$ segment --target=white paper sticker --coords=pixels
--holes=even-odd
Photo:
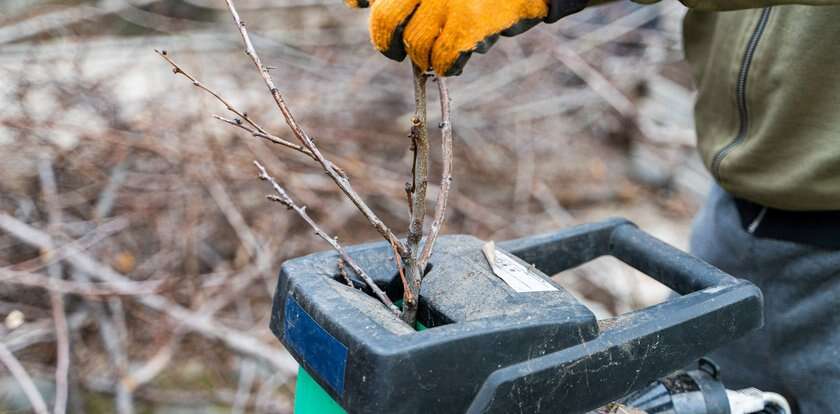
[[[515,291],[520,293],[525,292],[555,291],[558,289],[515,260],[506,252],[496,249],[493,240],[485,244],[482,249],[487,260],[490,265],[493,272]]]

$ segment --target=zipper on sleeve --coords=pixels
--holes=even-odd
[[[714,177],[719,180],[720,174],[721,163],[728,154],[744,141],[747,135],[749,127],[749,114],[747,104],[747,83],[750,67],[756,50],[767,25],[772,7],[767,7],[762,10],[760,18],[748,42],[741,64],[736,85],[736,94],[737,106],[740,120],[739,129],[734,139],[717,153],[713,159],[711,167]]]

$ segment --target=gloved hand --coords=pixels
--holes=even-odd
[[[512,36],[522,33],[540,22],[553,22],[565,16],[581,10],[588,4],[587,0],[344,0],[350,7],[367,7],[371,2],[370,35],[374,46],[387,57],[400,61],[408,55],[417,66],[424,69],[432,68],[438,74],[448,76],[459,75],[473,52],[484,53],[498,40],[499,35]]]

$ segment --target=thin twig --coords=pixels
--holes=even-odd
[[[171,65],[175,74],[180,74],[192,82],[194,86],[208,93],[225,106],[226,109],[238,117],[234,120],[230,120],[217,116],[215,118],[236,126],[243,126],[245,122],[252,127],[246,128],[253,136],[262,138],[302,153],[317,161],[313,154],[308,150],[297,144],[293,143],[271,134],[249,117],[247,113],[239,110],[235,107],[219,93],[209,88],[171,59],[166,50],[159,50],[155,49],[155,52]]]
[[[51,292],[55,292],[63,294],[71,294],[89,297],[128,296],[150,294],[159,290],[159,282],[150,283],[144,282],[129,282],[125,284],[115,285],[108,283],[87,283],[62,280],[55,280],[41,274],[24,271],[13,270],[8,268],[0,268],[0,282],[30,287],[41,288]]]
[[[301,151],[314,160],[318,160],[306,149],[268,132],[255,129],[243,123],[241,119],[237,118],[233,119],[227,118],[214,114],[213,118],[237,128],[239,128],[249,133],[254,137],[262,139],[274,144],[278,144],[284,146],[292,145],[296,147],[300,147]],[[348,177],[344,170],[333,162],[331,162],[332,166],[341,177]]]
[[[258,237],[247,223],[243,215],[230,196],[221,182],[215,164],[211,164],[206,172],[199,174],[208,192],[224,215],[228,222],[234,230],[242,245],[250,258],[254,258],[259,254],[263,254],[263,250],[262,245]]]
[[[245,48],[245,53],[250,57],[260,74],[290,129],[303,146],[311,152],[326,172],[362,213],[374,228],[387,240],[394,243],[398,248],[402,256],[407,256],[408,250],[402,242],[366,204],[353,188],[347,177],[340,174],[333,164],[324,157],[311,138],[300,126],[295,119],[266,67],[262,62],[254,47],[246,28],[245,24],[241,19],[232,0],[225,0],[232,17],[241,35]]]
[[[410,295],[411,293],[409,287],[408,282],[405,275],[404,268],[402,264],[401,259],[396,247],[392,242],[391,246],[394,254],[394,260],[403,286],[404,292],[406,292]],[[406,299],[405,298],[406,294],[404,293],[404,304]],[[411,296],[411,301],[415,300]]]
[[[116,321],[116,317],[112,317],[109,313],[106,304],[99,302],[91,302],[87,304],[91,309],[97,322],[99,335],[106,352],[109,356],[114,376],[115,399],[114,404],[117,414],[130,414],[134,413],[133,391],[128,386],[125,380],[130,363],[126,350],[124,338],[119,332]],[[73,278],[84,283],[91,283],[90,276],[82,271],[74,271]]]
[[[56,368],[55,372],[56,390],[53,410],[54,414],[63,414],[67,411],[68,391],[68,379],[70,360],[70,343],[67,319],[64,307],[64,299],[61,293],[54,289],[49,289],[49,294],[56,335]],[[41,186],[48,212],[48,223],[50,233],[56,233],[62,222],[56,182],[52,164],[49,159],[43,159],[38,163],[38,168]],[[53,288],[62,278],[63,269],[60,262],[53,262],[48,264],[47,269],[49,276],[49,286]],[[48,254],[54,249],[49,249]]]
[[[314,230],[317,235],[323,239],[333,247],[356,274],[361,277],[372,291],[387,308],[396,314],[399,314],[399,310],[387,296],[375,283],[372,279],[352,258],[338,242],[337,238],[331,237],[321,229],[319,225],[310,217],[306,211],[306,207],[297,205],[286,191],[267,171],[258,161],[254,161],[255,166],[259,169],[259,178],[270,183],[277,196],[269,196],[270,200],[278,202],[293,210]]]
[[[19,361],[9,349],[4,344],[0,343],[0,360],[6,367],[21,387],[24,393],[29,400],[33,411],[38,414],[48,414],[47,406],[42,396],[29,375]]]
[[[347,284],[350,288],[354,287],[352,280],[349,277],[346,271],[345,263],[343,258],[339,257],[337,261],[337,266],[338,272],[342,277]]]
[[[315,159],[311,152],[299,145],[291,142],[268,132],[263,129],[257,128],[250,126],[241,119],[243,118],[233,118],[233,119],[213,114],[213,118],[226,123],[230,125],[244,130],[252,135],[252,136],[266,140],[272,143],[284,146],[301,152],[315,160]]]
[[[253,281],[261,277],[269,271],[274,262],[274,259],[270,248],[265,248],[260,255],[256,257],[256,263],[248,269],[243,271],[213,298],[198,308],[198,313],[206,315],[212,315],[226,307],[232,300],[239,298],[242,294],[242,290],[250,286]]]
[[[98,221],[108,217],[114,206],[115,201],[120,188],[123,184],[127,175],[127,162],[130,152],[125,154],[123,160],[113,167],[108,174],[109,178],[107,183],[99,195],[94,212],[94,216]]]
[[[613,85],[605,75],[591,65],[578,53],[573,48],[561,46],[555,49],[554,54],[560,61],[584,81],[594,92],[600,96],[622,116],[626,118],[635,120],[638,116],[638,112],[635,105],[626,95]]]
[[[444,78],[436,78],[440,97],[441,119],[442,173],[440,187],[436,202],[433,222],[418,261],[418,268],[425,270],[431,256],[434,245],[438,237],[440,231],[444,224],[447,206],[447,202],[452,181],[453,149],[453,139],[451,113],[451,102],[447,86]]]

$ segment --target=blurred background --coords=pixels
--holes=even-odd
[[[252,160],[260,160],[330,233],[347,245],[379,238],[316,165],[300,154],[266,142],[210,116],[229,116],[224,106],[177,74],[153,49],[167,50],[169,57],[274,134],[293,140],[251,62],[243,53],[238,34],[222,0],[2,0],[0,9],[0,362],[0,412],[37,412],[26,395],[40,394],[51,413],[56,400],[73,413],[291,412],[297,366],[267,328],[278,265],[286,259],[328,248],[296,216],[263,198],[270,189],[257,179]],[[445,233],[464,233],[499,241],[614,216],[626,216],[655,235],[685,250],[692,219],[710,182],[695,153],[692,119],[692,86],[680,49],[681,5],[669,0],[651,7],[622,2],[585,11],[553,25],[542,25],[516,38],[503,39],[486,55],[474,55],[464,75],[450,80],[455,136],[455,177]],[[397,233],[408,229],[404,186],[411,164],[407,135],[413,100],[410,64],[387,61],[370,47],[366,32],[367,11],[349,10],[338,0],[237,0],[237,4],[262,57],[294,113],[326,155],[347,172],[358,191]],[[613,259],[601,259],[555,278],[604,318],[661,301],[669,291]],[[430,125],[438,123],[436,88],[430,87]],[[434,168],[440,156],[437,130],[432,134]]]

